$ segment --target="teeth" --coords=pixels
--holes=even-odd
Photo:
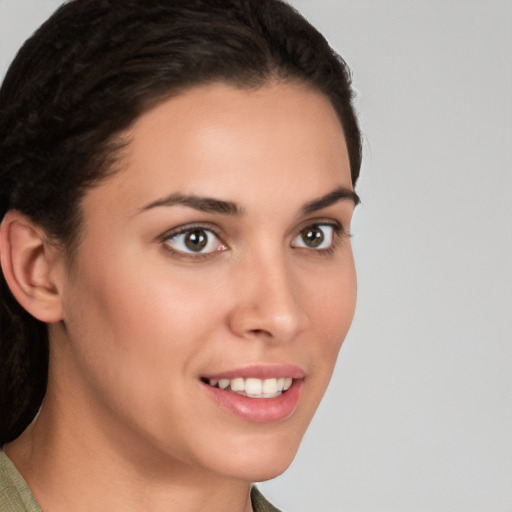
[[[245,386],[244,379],[242,378],[236,378],[231,380],[230,384],[231,390],[235,392],[238,391],[245,391]]]
[[[273,378],[267,379],[247,378],[245,379],[240,377],[232,379],[209,379],[208,382],[211,386],[230,391],[253,398],[273,398],[278,396],[291,387],[293,379],[288,377]]]
[[[261,379],[251,378],[247,378],[245,381],[245,391],[248,396],[254,396],[252,397],[258,396],[262,394],[262,391],[263,383]]]
[[[273,394],[277,393],[278,390],[277,381],[276,379],[265,379],[262,384],[262,390],[263,394]]]

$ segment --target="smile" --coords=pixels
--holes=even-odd
[[[292,386],[293,380],[291,377],[268,378],[266,379],[237,377],[232,379],[205,379],[205,382],[209,385],[216,388],[252,398],[274,398],[280,396],[283,392],[287,390]]]
[[[200,381],[206,394],[222,409],[238,417],[252,422],[265,423],[278,421],[286,419],[293,415],[299,403],[304,387],[306,374],[301,368],[290,365],[257,365],[232,370],[214,375],[203,376]]]

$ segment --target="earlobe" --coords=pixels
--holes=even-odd
[[[38,320],[49,323],[59,322],[62,318],[62,306],[59,291],[60,286],[56,279],[58,275],[56,268],[60,261],[57,248],[50,244],[44,230],[20,212],[11,209],[5,216],[0,227],[0,258],[2,270],[10,290],[21,305],[25,309]]]

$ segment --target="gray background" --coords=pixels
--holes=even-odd
[[[293,4],[319,28],[353,68],[363,129],[366,137],[363,173],[358,190],[363,200],[354,220],[354,244],[359,276],[358,309],[329,390],[289,472],[274,481],[262,484],[263,491],[276,505],[291,512],[371,511],[512,512],[512,205],[512,96],[512,0],[293,0]],[[0,77],[22,41],[61,2],[57,0],[0,0]]]

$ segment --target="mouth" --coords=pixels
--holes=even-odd
[[[200,380],[208,396],[223,409],[228,411],[245,420],[261,423],[275,422],[291,417],[294,413],[299,403],[305,383],[305,372],[298,367],[286,365],[278,366],[267,366],[263,365],[243,368],[215,375],[203,376]]]
[[[290,377],[282,377],[262,379],[250,377],[246,378],[242,377],[238,377],[230,379],[225,378],[217,379],[209,379],[203,378],[202,381],[206,384],[214,388],[234,393],[251,398],[275,398],[281,395],[291,387],[294,379]]]

